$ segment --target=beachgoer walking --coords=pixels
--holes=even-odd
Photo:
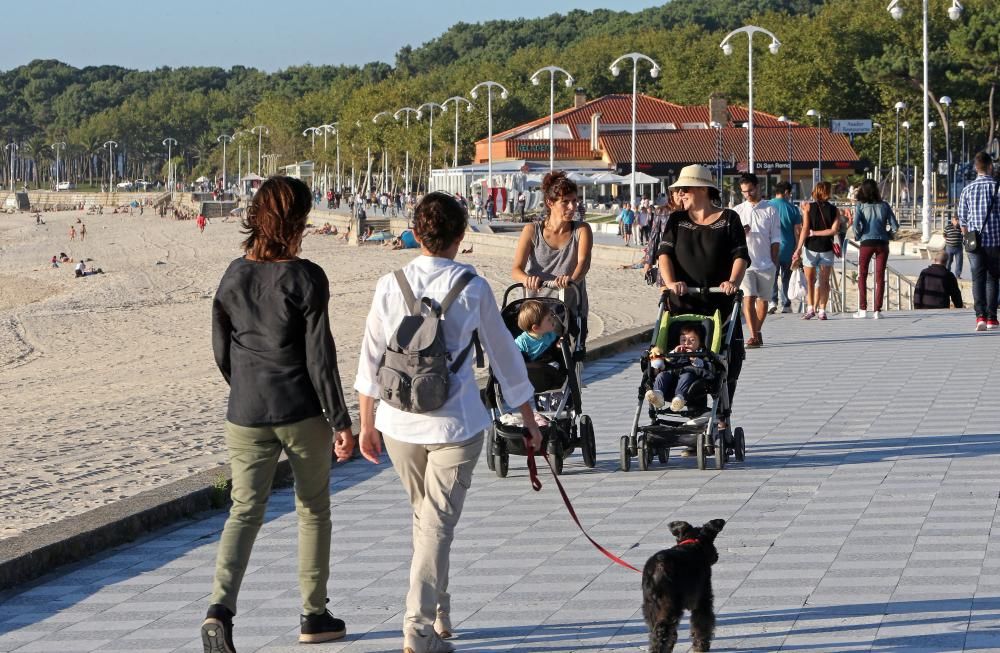
[[[875,273],[874,284],[875,288],[874,319],[880,319],[885,287],[885,274],[889,253],[888,243],[891,235],[899,226],[891,207],[881,199],[877,183],[871,179],[864,179],[857,191],[857,203],[853,220],[854,235],[860,246],[858,265],[859,272],[858,276],[859,310],[855,313],[854,318],[865,318],[867,313],[867,283],[869,267],[872,257],[875,257]]]
[[[285,451],[292,467],[298,519],[299,583],[302,600],[299,642],[314,643],[340,639],[346,634],[345,624],[326,610],[331,538],[329,479],[331,466],[331,434],[335,456],[342,461],[350,458],[355,445],[338,371],[336,353],[328,319],[329,282],[320,265],[298,257],[313,198],[304,182],[288,177],[272,177],[261,185],[243,221],[246,255],[233,261],[222,278],[213,303],[213,348],[217,364],[230,388],[225,430],[232,475],[232,506],[219,543],[210,606],[201,630],[205,652],[226,653],[234,652],[232,620],[237,611],[237,598],[256,537],[262,524],[279,455]]]
[[[781,241],[779,249],[777,273],[775,279],[768,311],[772,314],[778,310],[779,306],[782,313],[792,313],[791,302],[788,296],[789,286],[792,270],[791,266],[792,258],[801,231],[802,219],[799,209],[790,201],[792,186],[786,181],[776,184],[775,197],[771,202],[777,211],[780,224]]]
[[[632,241],[633,237],[635,217],[635,212],[632,207],[632,205],[627,203],[621,213],[621,226],[623,239],[626,247],[629,247]]]
[[[81,226],[79,234],[80,234],[80,241],[84,241],[87,233],[86,224],[81,222]]]
[[[957,206],[960,224],[963,234],[973,231],[979,233],[979,245],[975,251],[968,252],[972,275],[972,287],[976,317],[976,331],[995,330],[1000,327],[997,317],[998,289],[1000,282],[1000,200],[997,180],[993,178],[993,159],[987,152],[978,152],[974,159],[974,166],[977,173],[977,178],[963,189]]]
[[[798,242],[792,258],[793,267],[799,259],[804,267],[804,275],[806,279],[807,305],[803,319],[808,320],[817,317],[821,320],[827,320],[826,306],[830,291],[830,279],[834,263],[833,241],[835,236],[839,234],[840,215],[835,206],[829,202],[831,187],[829,182],[822,181],[817,183],[812,193],[813,201],[807,205],[807,210],[803,212],[803,223]]]
[[[482,223],[483,213],[483,208],[482,195],[478,193],[474,195],[473,200],[475,215],[478,223]]]
[[[488,223],[492,223],[496,219],[497,215],[496,202],[491,192],[491,194],[487,197],[485,205]]]
[[[945,251],[947,255],[947,262],[946,267],[953,272],[956,278],[961,278],[963,267],[963,263],[964,253],[962,239],[962,233],[957,214],[953,214],[951,218],[945,226],[943,232],[945,240]]]
[[[523,222],[525,221],[525,213],[527,197],[525,192],[521,191],[518,196],[517,201],[515,207],[515,212],[519,214],[520,221]]]
[[[199,213],[196,220],[197,227],[198,227],[201,233],[203,233],[205,229],[206,223],[206,218],[203,214]]]
[[[541,185],[547,213],[545,220],[537,224],[532,222],[524,226],[515,252],[512,268],[512,277],[515,282],[523,283],[532,295],[550,296],[558,292],[542,289],[542,282],[551,281],[560,289],[566,289],[573,281],[579,294],[577,300],[581,322],[580,343],[586,343],[589,306],[586,284],[586,275],[590,269],[594,235],[589,224],[575,220],[577,200],[577,185],[561,171],[547,173]],[[567,302],[572,307],[572,300]]]
[[[76,230],[74,225],[71,225],[69,229],[69,239],[73,242],[76,238]]]
[[[740,176],[739,185],[744,201],[733,208],[739,215],[746,234],[746,241],[751,262],[745,273],[741,286],[744,294],[743,312],[750,334],[745,343],[746,348],[760,348],[763,344],[762,327],[767,316],[768,300],[773,290],[781,240],[780,218],[775,207],[768,201],[761,198],[758,177],[752,173],[744,173]]]
[[[455,650],[446,640],[453,635],[449,588],[450,553],[456,529],[490,421],[479,392],[470,358],[450,376],[449,396],[439,409],[420,413],[403,411],[382,400],[375,409],[375,401],[382,393],[380,363],[410,308],[406,292],[393,273],[379,279],[366,324],[355,385],[360,400],[360,449],[365,458],[378,465],[383,442],[412,506],[412,556],[403,625],[403,653],[441,653]],[[541,447],[542,438],[534,419],[531,401],[533,391],[522,356],[501,317],[490,285],[470,266],[453,261],[468,227],[467,213],[452,196],[435,191],[426,195],[416,207],[413,230],[423,253],[400,270],[414,297],[424,297],[440,304],[452,299],[441,325],[447,349],[455,355],[472,346],[475,335],[485,348],[507,403],[519,407],[533,448]],[[466,275],[472,276],[462,288],[459,284]],[[451,297],[454,288],[460,288],[456,297]]]

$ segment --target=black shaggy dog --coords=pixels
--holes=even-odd
[[[643,571],[643,614],[650,633],[649,653],[671,653],[676,645],[678,624],[685,609],[690,611],[691,635],[694,651],[709,651],[715,625],[711,576],[711,567],[719,559],[714,543],[716,537],[725,525],[725,519],[714,519],[699,528],[682,521],[673,521],[667,526],[678,542],[674,547],[658,552],[647,561]]]

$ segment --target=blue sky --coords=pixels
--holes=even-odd
[[[3,28],[0,70],[7,70],[35,59],[57,59],[74,66],[112,64],[147,70],[161,66],[208,65],[226,67],[243,65],[270,71],[298,64],[355,64],[378,60],[392,63],[399,48],[407,44],[418,46],[460,21],[471,23],[495,19],[542,16],[571,10],[603,8],[632,11],[662,4],[664,0],[504,0],[500,2],[476,0],[275,0],[60,0],[34,1],[2,0]]]

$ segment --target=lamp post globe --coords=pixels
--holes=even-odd
[[[657,78],[660,68],[657,62],[643,53],[633,52],[621,56],[611,63],[610,70],[614,76],[618,76],[620,72],[619,64],[625,60],[631,60],[633,65],[632,88],[631,140],[631,167],[630,204],[635,208],[636,202],[636,123],[637,101],[637,79],[640,60],[651,64],[650,77]]]

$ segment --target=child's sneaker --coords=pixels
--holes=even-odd
[[[671,402],[670,407],[671,411],[679,412],[683,411],[686,407],[686,401],[683,397],[679,396],[675,396]]]
[[[662,409],[665,404],[666,403],[662,393],[652,389],[646,392],[645,398],[654,409]]]

